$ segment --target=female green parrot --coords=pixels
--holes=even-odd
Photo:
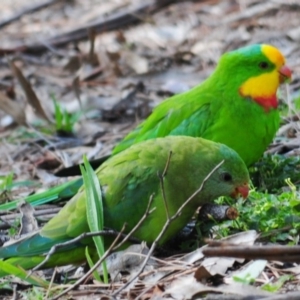
[[[124,138],[113,150],[112,155],[117,154],[132,145],[149,139],[171,135],[180,135],[200,137],[224,144],[235,150],[245,162],[248,167],[259,159],[273,139],[279,127],[279,114],[276,93],[280,84],[291,79],[291,71],[285,64],[285,58],[279,50],[271,45],[261,44],[255,44],[226,53],[222,56],[214,72],[201,84],[182,94],[176,95],[164,101],[154,109],[151,115]],[[80,170],[77,165],[60,171],[56,175],[61,176],[80,175]],[[94,168],[98,167],[106,158],[101,158],[90,163]]]
[[[153,201],[150,207],[155,209],[140,226],[133,236],[149,243],[153,242],[161,230],[167,219],[160,182],[158,174],[162,174],[170,157],[164,181],[165,198],[170,216],[174,215],[185,201],[199,188],[204,179],[215,166],[224,161],[222,165],[209,177],[203,188],[183,209],[180,215],[171,225],[158,243],[163,244],[187,224],[197,208],[205,203],[210,202],[222,195],[236,197],[241,194],[244,198],[248,196],[249,186],[249,175],[245,164],[235,151],[224,145],[199,138],[180,136],[171,136],[163,138],[154,139],[137,144],[112,157],[103,164],[97,171],[103,194],[104,227],[120,231],[125,222],[127,223],[126,232],[128,232],[135,226],[145,213],[151,195],[153,195]],[[45,255],[53,245],[67,241],[89,231],[86,214],[86,194],[83,187],[66,205],[63,209],[36,234],[10,245],[0,248],[0,258],[26,269],[32,268],[41,262]],[[73,263],[80,263],[85,261],[85,247],[89,245],[89,253],[96,253],[92,239],[85,239],[55,253],[44,267],[48,267]],[[105,243],[107,247],[110,241],[105,238]],[[0,269],[0,276],[6,275]]]

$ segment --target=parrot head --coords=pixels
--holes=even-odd
[[[292,72],[285,64],[285,58],[281,52],[276,47],[265,44],[255,44],[225,53],[221,58],[217,68],[217,73],[221,73],[223,78],[227,81],[228,88],[232,89],[245,99],[251,99],[264,108],[267,113],[271,108],[276,109],[278,105],[276,94],[278,88],[280,84],[287,82],[291,80]]]
[[[213,198],[216,198],[220,195],[229,196],[236,199],[241,195],[245,200],[249,193],[249,185],[250,179],[248,170],[244,162],[238,154],[232,149],[223,144],[217,144],[223,157],[216,157],[216,163],[223,160],[223,164],[213,173],[207,182],[207,188],[213,193],[218,193],[218,195],[214,195]]]

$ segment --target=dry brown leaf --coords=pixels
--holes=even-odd
[[[127,51],[129,52],[124,52],[124,58],[123,56],[124,61],[130,68],[134,70],[136,74],[145,74],[149,72],[149,64],[148,60],[141,56],[134,53],[135,52],[131,52]]]
[[[28,203],[24,201],[22,201],[19,205],[18,207],[21,214],[21,228],[19,234],[20,236],[23,235],[30,233],[31,233],[38,230],[38,225],[36,220],[34,216],[34,212],[35,212],[34,208]]]
[[[242,295],[243,297],[248,296],[267,296],[272,294],[268,292],[263,291],[258,288],[249,285],[237,283],[233,283],[230,285],[223,285],[216,287],[208,286],[196,281],[191,274],[185,277],[181,277],[173,281],[171,285],[165,290],[164,295],[171,295],[172,299],[176,299],[180,300],[185,299],[193,299],[196,295],[200,296],[201,294],[214,293],[238,295]]]
[[[51,152],[46,152],[45,154],[34,162],[35,166],[38,168],[46,170],[52,170],[60,166],[61,163],[55,155]]]
[[[251,261],[238,270],[233,272],[228,276],[227,275],[225,279],[224,277],[224,282],[228,284],[230,284],[236,282],[235,278],[239,278],[242,280],[247,280],[252,279],[254,280],[258,278],[265,268],[267,264],[267,260],[253,260],[255,261]]]
[[[78,55],[73,55],[75,56],[71,56],[68,61],[63,68],[66,71],[73,73],[80,69],[80,68],[82,64],[82,57]]]
[[[88,35],[90,44],[90,48],[89,53],[85,58],[85,61],[91,65],[94,66],[99,66],[100,64],[99,59],[97,53],[95,53],[95,40],[97,33],[95,29],[93,28],[89,28],[88,31]]]
[[[162,295],[164,291],[164,285],[158,283],[154,286],[153,290],[151,290],[148,292],[144,294],[139,298],[142,300],[150,300],[148,299],[155,300],[165,299],[167,298],[163,298]]]
[[[13,117],[13,118],[18,124],[22,125],[27,126],[26,118],[25,113],[24,105],[18,102],[12,100],[7,97],[6,94],[1,91],[0,92],[0,109],[2,110],[9,115]]]
[[[205,278],[208,278],[217,274],[225,276],[225,272],[237,261],[242,263],[244,260],[234,258],[226,257],[209,257],[204,259],[200,267],[196,271],[194,275],[197,280],[200,281]],[[245,245],[249,246],[253,245],[257,237],[257,232],[253,230],[248,230],[250,231],[235,234],[220,240],[220,242],[226,244],[226,243],[234,245]]]
[[[122,272],[126,271],[132,278],[140,268],[149,250],[144,242],[141,244],[130,245],[127,249],[120,251],[115,252],[106,259],[107,267],[108,271],[112,278],[116,278],[116,276]],[[155,261],[149,260],[148,267],[152,264],[153,265]],[[98,272],[102,272],[102,267],[98,268]]]
[[[172,282],[172,283],[169,288],[165,289],[164,295],[171,295],[172,299],[176,299],[180,300],[185,299],[190,299],[196,294],[202,293],[213,292],[217,290],[217,288],[207,286],[201,283],[196,281],[196,279],[191,275],[187,275],[189,276],[183,277],[183,276]]]
[[[44,110],[36,94],[32,88],[30,83],[27,80],[20,69],[18,68],[12,60],[10,60],[9,63],[12,70],[15,76],[18,80],[24,91],[28,102],[31,107],[33,108],[35,113],[40,117],[45,120],[49,122],[51,122]]]

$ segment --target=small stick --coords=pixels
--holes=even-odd
[[[27,14],[29,14],[42,9],[46,7],[52,5],[50,4],[54,4],[59,1],[57,0],[47,0],[42,3],[38,3],[28,7],[26,7],[21,11],[17,12],[16,14],[9,17],[1,21],[0,22],[0,28],[2,28],[13,22],[18,20],[19,19],[23,16]]]
[[[260,259],[275,260],[287,262],[300,262],[300,246],[255,246],[247,247],[237,246],[222,244],[221,245],[215,242],[213,242],[212,246],[203,249],[202,251],[204,255],[209,256],[232,257],[248,259]]]
[[[170,151],[168,157],[165,167],[162,174],[160,175],[159,173],[157,174],[160,180],[160,185],[162,193],[163,199],[164,204],[166,213],[167,215],[167,219],[170,219],[168,205],[166,199],[164,184],[164,179],[167,173],[167,171],[169,167],[172,154],[172,151]]]
[[[59,248],[63,248],[70,245],[74,244],[85,238],[89,237],[100,236],[117,236],[121,233],[113,230],[102,230],[104,231],[94,232],[86,232],[78,236],[71,240],[61,243],[56,244],[53,246],[51,248],[42,262],[32,269],[32,271],[35,271],[39,269],[48,262],[50,258]],[[132,238],[132,241],[135,242],[139,241],[139,240]],[[123,235],[125,239],[128,236],[124,234],[120,236],[122,237]]]
[[[53,284],[55,277],[55,276],[57,272],[57,268],[55,267],[54,271],[51,278],[50,284],[49,284],[45,298],[48,299],[49,294]]]

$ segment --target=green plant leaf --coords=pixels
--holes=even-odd
[[[88,251],[88,247],[85,248],[85,253],[87,260],[88,263],[90,268],[92,268],[94,265],[93,261],[90,256]],[[98,273],[99,272],[94,271],[93,274],[94,277],[97,281],[102,282],[102,281]]]
[[[1,271],[7,273],[7,275],[12,275],[17,277],[31,284],[44,287],[46,288],[48,287],[50,283],[44,280],[39,277],[32,275],[28,275],[27,272],[19,267],[17,267],[5,261],[0,260],[0,267]]]
[[[97,176],[87,159],[85,155],[83,159],[84,163],[84,166],[81,166],[81,170],[85,187],[86,195],[86,205],[87,219],[89,227],[91,232],[97,232],[102,231],[104,227],[103,212],[102,194],[99,181]],[[100,236],[93,237],[93,238],[99,257],[102,257],[105,251],[104,247],[103,238]],[[106,266],[105,262],[102,263],[104,282],[108,284],[108,275]]]

